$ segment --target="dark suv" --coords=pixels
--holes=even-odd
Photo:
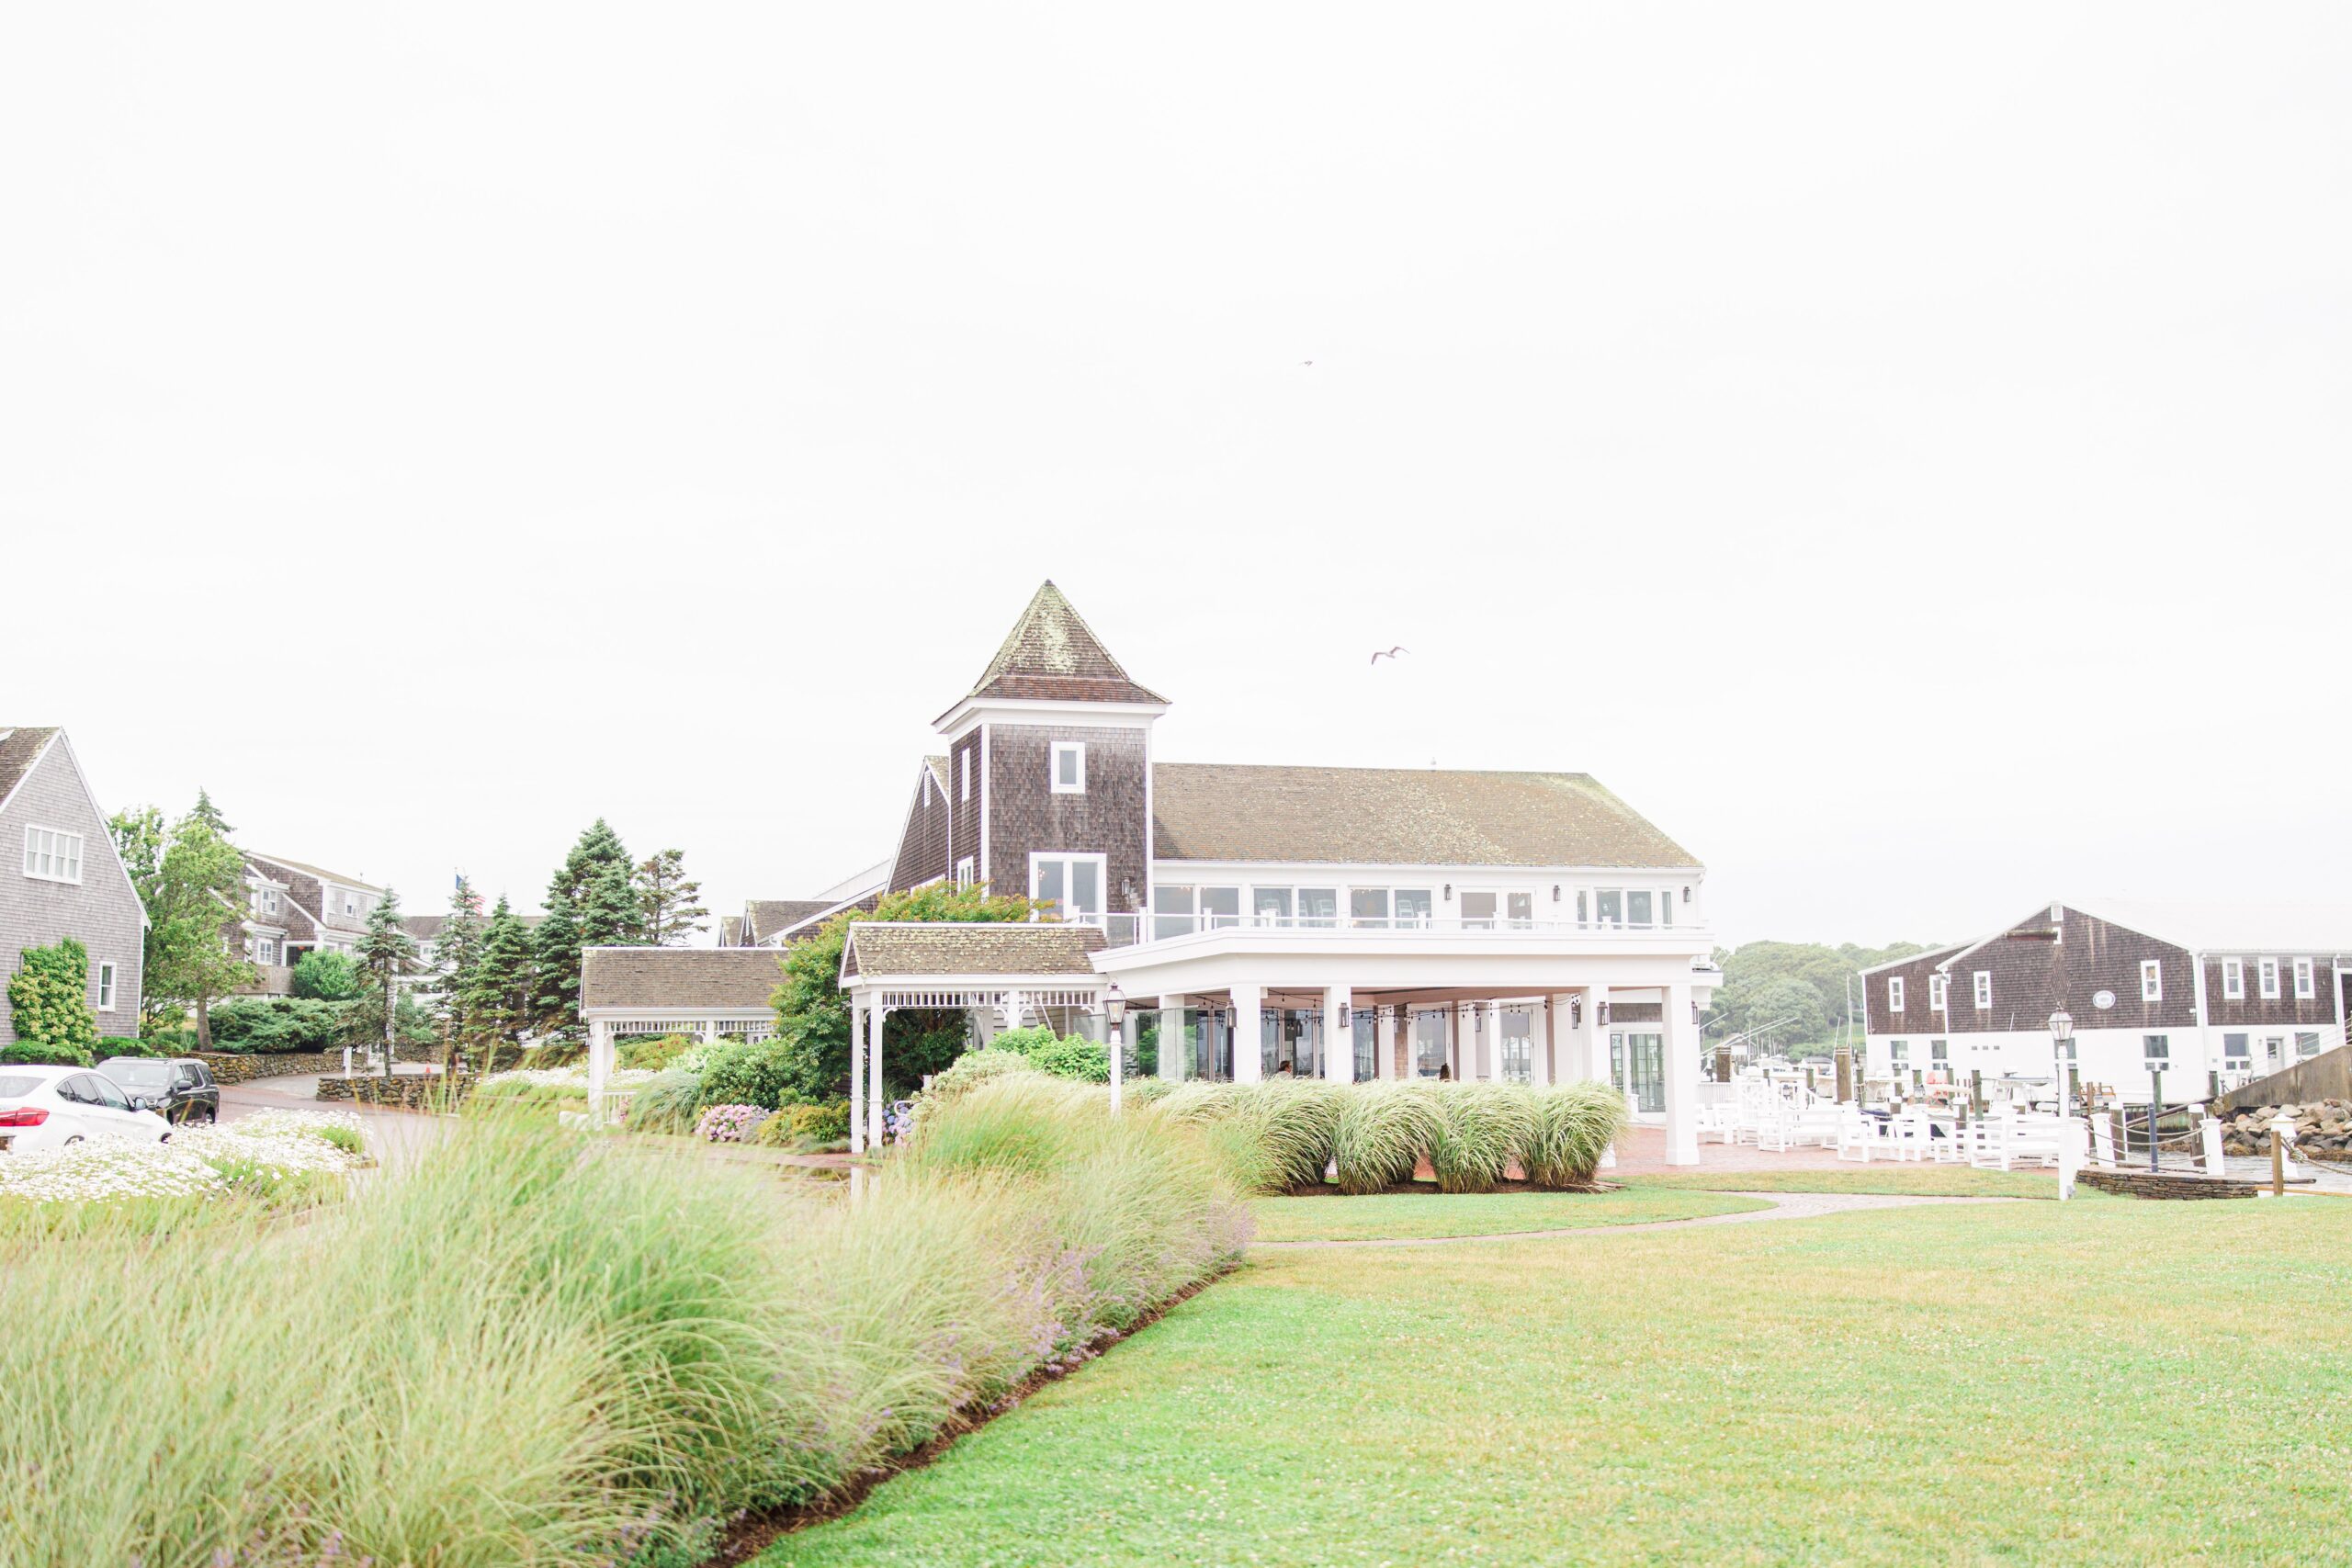
[[[153,1111],[173,1123],[217,1122],[219,1114],[219,1088],[203,1063],[191,1059],[167,1059],[117,1056],[99,1063],[98,1070],[121,1089],[135,1109]]]

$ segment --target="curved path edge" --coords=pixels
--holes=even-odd
[[[1831,1192],[1775,1192],[1716,1190],[1724,1195],[1759,1200],[1770,1207],[1727,1213],[1626,1224],[1424,1237],[1379,1237],[1252,1242],[1251,1250],[1302,1250],[1384,1247],[1424,1247],[1583,1235],[1627,1234],[1702,1226],[1804,1219],[1852,1211],[1943,1205],[2002,1204],[2035,1201],[2015,1197]]]

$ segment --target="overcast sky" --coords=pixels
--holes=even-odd
[[[1589,770],[1702,858],[1721,935],[1878,941],[1967,935],[2058,893],[2325,899],[2351,882],[2347,459],[2352,457],[2352,12],[2340,6],[16,6],[0,28],[0,723],[64,723],[106,806],[214,794],[249,846],[393,882],[411,909],[440,908],[454,868],[536,908],[552,863],[599,813],[639,852],[680,846],[716,908],[816,891],[890,849],[932,720],[967,687],[1039,580],[1055,578],[1136,677],[1174,699],[1157,742],[1163,759]]]

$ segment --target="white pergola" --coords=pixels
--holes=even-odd
[[[1091,927],[1052,923],[857,922],[851,927],[839,981],[851,1008],[851,1152],[881,1145],[885,1130],[883,1041],[889,1013],[903,1010],[959,1010],[1001,1029],[1015,1029],[1055,1010],[1097,1011],[1108,983],[1092,970],[1088,956],[1102,945],[1102,932]]]
[[[598,948],[583,951],[581,1015],[588,1029],[591,1118],[603,1121],[617,1039],[636,1035],[686,1034],[707,1043],[730,1035],[759,1041],[774,1033],[776,1021],[768,998],[781,980],[780,953],[774,949]]]

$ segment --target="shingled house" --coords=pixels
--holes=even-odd
[[[978,1037],[1021,1017],[1083,1027],[1110,985],[1128,999],[1130,1040],[1160,1075],[1253,1080],[1286,1073],[1343,1081],[1442,1077],[1528,1082],[1606,1078],[1668,1122],[1669,1158],[1694,1162],[1698,1011],[1716,984],[1700,862],[1588,774],[1161,762],[1154,754],[1153,727],[1170,701],[1131,677],[1053,582],[1043,584],[975,682],[933,724],[945,750],[920,760],[885,884],[892,891],[947,879],[1033,897],[1066,921],[1101,933],[1085,972],[955,974],[956,943],[940,944],[929,969],[873,980],[871,963],[843,976],[871,1040],[890,1010],[963,1005]]]
[[[368,917],[383,896],[383,889],[357,876],[281,857],[244,852],[246,904],[228,919],[227,941],[255,966],[256,977],[246,993],[277,997],[289,994],[292,968],[303,953],[313,951],[352,953],[365,933]]]
[[[1870,1074],[1958,1083],[1972,1075],[2050,1078],[2059,1060],[2048,1020],[2063,1009],[2072,1020],[2071,1069],[2086,1084],[2110,1087],[2125,1100],[2145,1102],[2158,1084],[2166,1101],[2202,1097],[2218,1078],[2225,1089],[2344,1044],[2347,983],[2352,983],[2352,911],[2272,906],[2236,910],[2208,903],[2175,906],[2104,899],[2090,908],[2056,900],[1971,942],[1948,946],[1864,970],[1867,1064]]]
[[[138,1033],[147,915],[108,831],[108,823],[61,728],[0,726],[0,840],[22,858],[0,882],[0,977],[16,973],[24,949],[52,946],[65,937],[81,941],[89,954],[87,994],[101,1037],[124,1037]],[[0,985],[0,1043],[15,1041],[6,987]]]

